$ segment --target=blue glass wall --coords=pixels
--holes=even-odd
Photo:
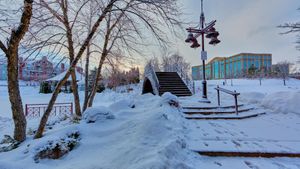
[[[240,77],[243,73],[247,73],[249,68],[253,65],[258,69],[264,69],[266,70],[271,69],[272,63],[272,55],[270,54],[242,54],[235,55],[227,58],[223,57],[224,58],[216,58],[207,64],[206,65],[206,78],[209,79],[235,78]],[[202,79],[202,66],[196,66],[192,68],[192,75],[194,80],[198,80]]]

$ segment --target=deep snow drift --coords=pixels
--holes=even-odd
[[[212,105],[216,105],[216,92],[213,87],[219,86],[240,92],[239,103],[246,104],[265,110],[269,113],[264,116],[243,121],[212,121],[192,122],[184,119],[180,108],[168,105],[171,99],[174,106],[177,98],[182,106],[190,104],[199,106],[203,104],[198,102],[201,98],[201,82],[196,82],[196,96],[179,98],[167,93],[164,97],[154,96],[150,94],[142,95],[140,86],[132,86],[134,90],[128,93],[126,87],[120,88],[116,91],[107,90],[100,94],[96,94],[94,106],[88,110],[80,122],[62,118],[51,118],[48,123],[44,137],[33,141],[33,131],[37,128],[39,119],[28,119],[28,138],[18,149],[4,153],[0,153],[0,169],[48,169],[53,168],[66,169],[175,169],[201,168],[206,169],[241,169],[245,168],[264,169],[299,169],[300,159],[279,158],[271,159],[207,157],[200,156],[191,150],[206,144],[215,139],[219,139],[220,143],[216,142],[216,147],[230,149],[231,145],[239,147],[235,144],[255,146],[263,145],[267,148],[274,146],[282,146],[282,142],[287,142],[289,146],[299,147],[298,142],[300,143],[299,130],[300,110],[299,106],[300,94],[300,80],[290,79],[284,87],[282,80],[278,79],[263,80],[261,87],[258,80],[234,80],[231,87],[229,79],[226,86],[222,86],[223,80],[208,81],[208,97],[212,101]],[[4,134],[12,135],[13,131],[13,123],[11,119],[10,105],[8,100],[7,87],[0,85],[0,141]],[[73,150],[58,160],[37,159],[36,154],[56,144],[63,146],[62,142],[78,142]],[[21,91],[24,103],[48,103],[51,94],[38,94],[38,88],[21,86]],[[221,94],[221,101],[223,106],[233,104],[233,99],[231,95]],[[73,98],[72,94],[61,93],[57,102],[71,102]],[[71,133],[76,133],[80,135],[78,139],[68,138]],[[82,99],[84,93],[80,92],[80,96]]]
[[[186,147],[184,139],[182,118],[179,109],[169,105],[169,102],[176,102],[177,97],[170,94],[160,97],[151,95],[153,94],[140,95],[136,93],[119,93],[111,91],[107,91],[97,96],[98,102],[102,97],[115,103],[104,106],[95,106],[87,110],[83,119],[78,124],[74,123],[67,119],[54,119],[50,120],[49,125],[44,135],[41,139],[33,140],[30,134],[27,139],[18,149],[4,153],[0,153],[0,169],[45,169],[49,168],[74,169],[94,169],[98,168],[113,169],[142,169],[149,168],[158,169],[166,168],[189,169],[193,167],[189,164],[188,156],[190,152]],[[64,140],[68,134],[74,132],[80,133],[79,142],[73,150],[58,160],[52,160],[38,159],[35,155],[39,152],[48,148],[51,141],[51,145],[60,144]],[[31,130],[35,129],[38,121],[29,120]]]

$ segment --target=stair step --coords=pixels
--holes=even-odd
[[[160,93],[168,92],[181,93],[190,93],[190,91],[186,90],[159,90]]]
[[[281,157],[296,158],[300,158],[300,153],[287,153],[269,152],[234,152],[216,151],[196,151],[198,154],[206,156],[219,157],[243,157],[260,158],[270,158]]]
[[[159,88],[166,89],[189,89],[185,86],[162,86]]]
[[[159,78],[161,77],[157,78],[160,80],[158,81],[182,81],[180,77],[172,78]]]
[[[182,80],[180,76],[179,76],[177,72],[156,72],[156,75],[158,79],[159,85],[159,95],[161,95],[166,92],[169,92],[179,97],[184,96],[191,96],[192,94],[188,87],[186,85]]]
[[[190,109],[205,110],[218,109],[219,108],[224,109],[235,108],[235,105],[232,105],[228,106],[224,106],[216,107],[218,106],[208,107],[190,107],[188,106],[182,108],[184,109]],[[240,107],[244,106],[245,105],[241,104],[239,105],[237,106]]]
[[[159,93],[171,92],[172,93],[192,93],[190,91],[186,90],[160,90]]]
[[[216,139],[216,138],[196,140],[189,142],[190,149],[202,155],[218,157],[264,157],[268,158],[279,157],[300,157],[300,142],[297,140],[281,140],[273,139],[275,140],[252,138],[238,138],[235,137],[231,138],[224,138]]]
[[[241,115],[235,116],[237,115],[233,116],[234,115],[230,116],[211,116],[210,117],[204,116],[186,116],[185,118],[189,120],[240,120],[256,117],[267,114],[265,112],[263,113],[256,113],[249,115]]]
[[[178,97],[188,96],[192,96],[192,94],[184,93],[171,93],[177,96]],[[160,97],[163,93],[159,93]]]
[[[171,90],[174,91],[191,91],[187,88],[159,88],[159,91]]]
[[[205,115],[220,114],[234,114],[237,112],[234,110],[226,111],[222,110],[224,111],[220,110],[212,111],[190,111],[185,109],[183,110],[185,114],[191,115],[198,114]],[[248,112],[249,111],[255,109],[253,108],[248,108],[239,110],[238,109],[238,113]]]
[[[159,80],[160,83],[167,83],[165,84],[172,83],[177,83],[185,85],[186,84],[182,81],[179,80],[173,81],[168,80],[170,81],[163,81]]]
[[[171,86],[169,87],[173,86],[177,87],[176,86],[180,87],[187,86],[183,83],[173,82],[172,83],[166,82],[162,82],[158,84],[161,86]]]
[[[176,72],[154,72],[157,74],[179,74]]]
[[[180,76],[176,74],[172,74],[170,75],[156,75],[159,77],[177,77],[175,78],[180,77]]]

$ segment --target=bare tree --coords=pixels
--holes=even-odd
[[[286,23],[282,25],[279,26],[279,28],[287,29],[287,31],[281,34],[286,34],[295,33],[296,35],[297,40],[296,41],[297,46],[296,47],[299,51],[300,49],[300,21],[293,23]],[[299,62],[300,64],[300,56],[297,62]],[[300,8],[297,9],[300,11]]]
[[[75,41],[79,41],[82,39],[76,37],[80,24],[78,24],[78,17],[81,11],[85,9],[85,7],[89,0],[77,1],[70,0],[50,1],[39,0],[36,4],[37,8],[37,13],[35,17],[37,21],[36,23],[40,25],[40,29],[35,29],[34,37],[41,39],[37,41],[42,42],[42,47],[44,47],[44,43],[49,44],[50,47],[57,46],[64,48],[68,51],[66,53],[69,59],[69,63],[71,64],[75,58],[76,50],[76,46],[80,44]],[[74,70],[71,73],[72,81],[71,81],[73,96],[74,94],[75,110],[76,116],[80,118],[81,116],[80,102],[77,85],[76,78],[76,74]],[[39,34],[44,33],[45,39],[37,36],[36,34],[41,35]],[[49,29],[54,29],[54,31],[49,31]]]
[[[30,22],[32,15],[32,8],[33,0],[24,0],[24,4],[22,10],[21,18],[19,23],[16,28],[12,25],[8,26],[8,29],[3,28],[5,27],[0,28],[2,34],[1,35],[6,37],[6,42],[0,39],[0,47],[7,59],[8,67],[7,65],[8,79],[8,88],[9,98],[11,105],[12,113],[15,126],[14,133],[14,139],[18,141],[24,141],[26,138],[26,120],[23,109],[21,95],[20,95],[18,75],[19,57],[19,49],[20,43],[23,38],[28,30]],[[0,16],[2,21],[8,21],[12,18],[9,18],[5,10],[6,9],[1,9]]]
[[[70,66],[65,75],[58,83],[54,91],[50,100],[47,108],[41,119],[38,129],[36,133],[35,138],[39,138],[42,137],[46,123],[51,112],[54,104],[56,100],[59,93],[60,89],[64,84],[72,73],[73,72],[74,72],[75,67],[79,60],[82,56],[98,29],[100,25],[100,24],[104,19],[107,13],[113,9],[114,3],[118,1],[119,0],[109,0],[104,6],[102,9],[102,12],[98,15],[97,19],[92,25],[91,31],[88,34],[88,35],[83,42],[78,51],[75,55],[74,53],[74,58],[70,65]]]
[[[145,47],[144,38],[149,33],[153,35],[158,42],[162,45],[166,44],[166,39],[164,35],[162,27],[164,23],[170,27],[175,26],[180,26],[180,22],[178,20],[178,12],[176,6],[176,1],[172,0],[166,0],[158,1],[148,0],[144,1],[140,0],[128,0],[126,6],[122,10],[117,13],[115,11],[109,15],[108,15],[106,31],[104,34],[102,50],[97,73],[96,78],[93,85],[91,93],[89,94],[87,106],[84,105],[84,107],[91,107],[93,103],[98,83],[100,79],[101,75],[101,70],[105,60],[109,56],[115,55],[114,54],[113,50],[117,51],[117,53],[129,53],[129,55],[132,53],[141,53],[139,46]],[[159,21],[162,20],[163,22]]]
[[[286,86],[286,81],[289,75],[289,69],[290,63],[286,61],[284,61],[279,63],[275,65],[274,66],[274,70],[277,75],[281,78],[282,78],[284,86]]]
[[[163,56],[162,59],[162,64],[161,64],[164,71],[171,72],[177,72],[182,78],[186,78],[189,77],[190,67],[190,63],[186,62],[184,58],[178,54],[174,54],[167,56]]]

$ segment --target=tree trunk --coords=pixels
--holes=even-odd
[[[41,138],[45,127],[49,116],[51,112],[57,98],[59,94],[61,87],[64,85],[74,69],[74,68],[71,67],[72,66],[71,64],[69,69],[66,73],[66,74],[62,80],[58,82],[58,83],[54,91],[50,100],[47,108],[43,115],[39,125],[38,129],[34,138]]]
[[[80,48],[75,58],[70,65],[70,67],[66,73],[64,77],[61,81],[59,81],[53,93],[47,108],[41,120],[36,134],[34,138],[36,139],[42,137],[44,130],[46,124],[49,116],[52,110],[54,104],[58,96],[60,90],[69,77],[71,73],[75,69],[76,65],[83,54],[94,35],[99,27],[101,22],[102,22],[106,15],[111,9],[113,5],[116,0],[111,0],[110,2],[103,11],[101,15],[100,15],[95,23],[92,28],[91,31],[86,39]]]
[[[89,93],[89,63],[90,51],[90,47],[88,44],[87,51],[86,59],[85,70],[85,92],[84,99],[83,108],[82,112],[84,112],[86,109],[88,105]]]
[[[19,45],[29,28],[30,22],[32,15],[32,6],[33,0],[24,0],[24,6],[20,22],[17,28],[13,28],[11,32],[11,36],[9,39],[8,37],[7,48],[4,44],[0,39],[0,48],[5,54],[7,58],[7,64],[8,88],[9,98],[11,105],[12,114],[15,127],[14,130],[14,139],[20,142],[24,141],[26,138],[26,118],[24,114],[22,102],[20,93],[19,84],[18,73],[19,75],[18,68],[19,65],[18,60],[18,51]]]
[[[8,86],[9,100],[10,100],[13,119],[15,125],[14,132],[14,139],[21,142],[25,140],[26,138],[26,118],[24,114],[22,102],[19,88],[18,71],[18,50],[17,48],[11,51],[8,51],[8,61],[7,59],[8,64],[7,68],[8,76]]]
[[[80,104],[80,100],[78,92],[78,87],[76,79],[76,72],[75,74],[76,69],[75,67],[75,71],[72,71],[71,75],[72,79],[72,83],[71,81],[72,87],[72,92],[74,96],[75,113],[77,117],[77,118],[81,118],[81,111]]]
[[[107,54],[106,50],[104,48],[104,50],[101,57],[98,67],[95,80],[93,84],[92,90],[89,96],[88,103],[88,107],[92,107],[95,95],[96,95],[97,87],[100,80],[102,67],[106,58]]]
[[[70,61],[70,66],[73,61],[75,56],[74,56],[75,54],[73,38],[72,29],[69,24],[70,24],[68,17],[68,6],[67,8],[68,3],[66,0],[65,3],[62,3],[61,6],[63,10],[64,26],[65,24],[66,29],[66,33],[68,44],[69,57]],[[71,71],[71,76],[72,80],[71,81],[72,91],[74,98],[75,112],[76,118],[81,118],[80,97],[79,99],[79,97],[77,85],[76,71],[76,64],[74,68],[75,70],[73,71]]]

